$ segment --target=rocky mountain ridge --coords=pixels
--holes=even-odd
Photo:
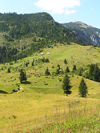
[[[98,29],[89,25],[86,24],[82,22],[69,22],[71,23],[66,23],[62,24],[64,27],[69,28],[75,31],[83,41],[83,42],[95,45],[100,47],[100,29]]]

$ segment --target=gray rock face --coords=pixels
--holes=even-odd
[[[100,32],[97,31],[94,35],[91,36],[91,40],[92,40],[94,45],[96,45],[100,47]]]
[[[83,42],[95,45],[100,47],[100,29],[98,29],[96,28],[81,22],[72,22],[68,23],[62,24],[64,27],[69,28],[75,31],[81,39],[82,41],[83,39]]]

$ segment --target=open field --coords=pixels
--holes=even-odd
[[[57,133],[76,132],[95,132],[99,133],[100,131],[100,91],[100,83],[87,79],[85,79],[88,89],[88,94],[87,98],[82,98],[78,96],[78,88],[82,77],[77,75],[73,73],[69,73],[71,81],[72,89],[72,94],[67,97],[63,94],[62,85],[62,81],[65,74],[53,75],[52,73],[56,71],[58,63],[63,71],[67,67],[65,66],[69,66],[71,72],[74,64],[77,66],[77,69],[81,67],[88,69],[87,66],[91,63],[98,63],[100,66],[100,48],[91,46],[82,46],[74,44],[68,45],[57,44],[54,48],[45,48],[43,51],[44,55],[42,57],[40,53],[35,53],[31,56],[18,61],[10,63],[0,64],[0,133],[11,133],[16,132],[14,133],[33,132],[52,133],[59,132]],[[27,77],[27,81],[28,82],[21,84],[19,80],[19,76],[20,72],[18,71],[23,67],[26,71]],[[43,57],[48,58],[50,62],[48,63],[38,62],[38,59]],[[44,75],[47,66],[51,74],[51,75],[47,76]],[[34,66],[31,65],[33,58],[35,62]],[[67,59],[68,64],[64,64],[64,59]],[[7,73],[8,68],[10,67],[11,73]],[[28,66],[25,65],[25,62],[29,62]],[[47,52],[50,52],[50,55],[47,55]],[[12,91],[17,89],[17,92]],[[80,102],[76,102],[77,99]]]

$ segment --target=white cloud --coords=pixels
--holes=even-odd
[[[60,14],[64,13],[67,14],[74,13],[77,11],[73,10],[69,11],[70,8],[74,8],[76,6],[80,6],[80,0],[38,0],[38,2],[34,3],[36,6],[44,10],[51,11],[53,12],[51,13],[58,14],[56,13]]]
[[[76,13],[76,10],[72,10],[70,11],[68,10],[64,13],[68,15]]]

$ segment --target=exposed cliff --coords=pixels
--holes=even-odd
[[[96,45],[100,47],[100,29],[98,29],[96,28],[81,22],[69,22],[71,23],[67,23],[61,24],[67,28],[69,28],[75,31],[75,33],[76,31],[78,35],[83,41],[84,42],[91,44],[92,44]]]

